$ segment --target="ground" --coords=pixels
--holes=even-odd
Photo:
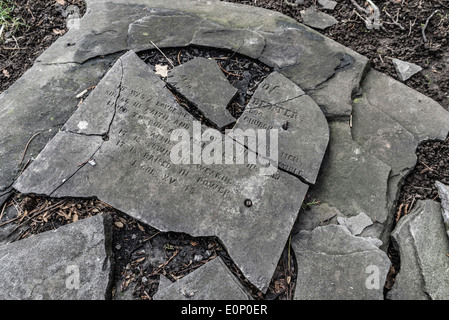
[[[333,11],[323,10],[341,22],[321,32],[328,37],[370,58],[374,68],[398,79],[391,60],[395,58],[420,65],[424,70],[404,83],[435,100],[449,110],[449,83],[448,78],[449,46],[447,35],[449,24],[449,2],[444,0],[431,1],[407,0],[375,1],[379,7],[384,28],[379,30],[368,30],[350,0],[340,0]],[[218,254],[226,259],[227,255],[217,239],[196,239],[183,234],[162,234],[141,224],[97,200],[67,199],[65,203],[57,204],[62,200],[26,197],[17,193],[7,206],[17,205],[23,213],[15,222],[19,228],[17,238],[23,238],[100,212],[113,214],[116,233],[114,248],[117,260],[116,279],[123,288],[133,283],[135,297],[146,299],[157,289],[156,279],[158,275],[165,274],[174,279],[192,270]],[[0,92],[5,90],[26,71],[47,47],[66,32],[66,19],[63,15],[69,5],[78,5],[83,15],[85,8],[82,0],[16,0],[0,0],[4,28],[0,36]],[[417,199],[439,199],[434,185],[435,179],[449,185],[449,141],[426,141],[417,150],[418,159],[416,167],[407,178],[398,202],[397,219],[409,212]],[[292,297],[295,272],[295,262],[288,243],[265,299],[288,299]],[[131,255],[148,241],[159,245],[165,249],[167,263],[154,270],[145,270],[153,275],[150,279],[142,278],[141,262],[138,256]],[[284,0],[257,0],[251,1],[229,0],[233,2],[254,5],[281,12],[301,22],[300,11],[312,5],[318,5],[312,0],[298,1],[294,5]],[[396,252],[390,248],[389,253],[394,265],[385,289],[390,289],[399,265]],[[254,298],[262,298],[260,292],[253,290]],[[53,205],[59,210],[47,210]],[[194,259],[200,255],[203,259]],[[5,8],[13,8],[10,12]]]

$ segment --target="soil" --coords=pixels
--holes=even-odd
[[[11,241],[21,239],[97,214],[112,214],[114,221],[113,246],[116,260],[115,279],[115,294],[119,294],[124,287],[131,287],[134,298],[150,299],[157,289],[158,278],[162,274],[173,280],[181,277],[210,260],[220,256],[251,291],[255,299],[289,299],[293,297],[296,272],[296,262],[293,252],[287,243],[266,296],[247,283],[217,238],[194,238],[180,233],[162,233],[133,219],[96,199],[54,199],[15,194],[5,205],[17,207],[19,215],[13,222],[18,226],[11,235]],[[449,45],[448,38],[449,16],[449,3],[444,0],[374,0],[381,11],[383,30],[368,30],[363,22],[356,13],[350,0],[339,0],[334,11],[319,9],[337,18],[340,23],[321,32],[326,36],[368,57],[374,68],[394,78],[398,79],[391,59],[395,58],[418,64],[424,69],[404,83],[432,98],[449,110]],[[84,2],[80,0],[15,0],[16,8],[12,14],[25,24],[12,33],[3,33],[0,42],[0,93],[4,91],[28,69],[39,55],[59,37],[67,31],[65,18],[62,14],[68,5],[78,5],[81,15],[85,12]],[[418,199],[432,199],[439,202],[438,193],[434,185],[435,179],[449,185],[449,139],[445,141],[428,141],[420,145],[417,150],[418,161],[416,167],[407,177],[398,201],[395,221],[408,214]],[[239,117],[254,88],[270,71],[254,61],[235,55],[222,66],[231,83],[242,89],[237,100],[230,108],[231,114]],[[314,0],[287,1],[283,0],[226,0],[226,1],[258,6],[281,12],[302,23],[300,11],[312,5],[319,7]],[[193,56],[212,54],[214,58],[224,57],[222,52],[195,52],[193,48],[164,50],[166,55],[176,64],[178,60],[185,62]],[[385,286],[385,292],[389,291],[400,268],[398,253],[390,246],[388,253],[393,265]],[[152,264],[141,258],[147,245],[158,249],[161,254],[159,264]],[[155,51],[148,51],[140,55],[149,64],[164,64],[164,58]],[[435,10],[439,10],[428,22],[424,33],[428,41],[424,43],[423,26]],[[250,76],[242,73],[252,69]],[[186,104],[179,96],[181,105]],[[240,80],[249,78],[245,84]],[[298,3],[295,7],[288,3]],[[356,0],[361,6],[363,1]],[[188,109],[193,106],[183,105]]]
[[[73,5],[77,6],[80,11],[80,16],[84,15],[85,11],[85,5],[83,0],[60,0],[56,1],[46,0],[9,0],[14,3],[14,9],[11,15],[21,23],[15,32],[11,31],[4,31],[0,40],[0,93],[4,91],[22,75],[27,70],[32,66],[36,58],[44,51],[58,38],[67,32],[65,13],[68,6]]]

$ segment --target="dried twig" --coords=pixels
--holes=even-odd
[[[431,18],[439,11],[438,9],[436,10],[427,18],[425,23],[422,27],[422,36],[425,43],[427,42],[427,38],[426,37],[425,32],[430,20],[431,20]]]
[[[402,30],[406,30],[405,29],[398,21],[399,17],[399,10],[396,16],[396,19],[395,19],[389,14],[387,10],[384,9],[385,14],[391,19],[392,23],[393,24],[397,26]]]
[[[382,23],[380,21],[380,11],[378,7],[370,0],[366,0],[370,7],[371,8],[364,8],[359,5],[355,0],[350,0],[353,5],[362,13],[366,15],[366,17],[361,16],[360,14],[355,11],[354,12],[364,21],[367,28],[368,29],[379,29],[382,27]]]
[[[173,68],[175,67],[173,63],[159,48],[154,42],[150,40],[150,42],[164,57],[170,64]]]
[[[34,138],[38,135],[42,133],[43,132],[38,132],[32,136],[26,145],[25,150],[24,150],[22,158],[19,164],[19,166],[22,165],[24,159],[28,148],[29,146],[29,145]]]

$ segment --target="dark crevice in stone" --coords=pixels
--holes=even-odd
[[[258,60],[247,57],[234,51],[192,45],[186,47],[161,49],[167,57],[171,60],[175,67],[187,62],[197,57],[216,60],[230,84],[238,90],[237,96],[232,100],[227,109],[234,118],[238,119],[244,110],[258,86],[273,70]],[[166,65],[170,70],[172,67],[164,56],[157,50],[146,50],[138,53],[138,56],[146,63],[150,65],[154,69],[156,65]],[[228,126],[222,129],[228,129],[233,126]],[[194,114],[197,119],[198,117]]]

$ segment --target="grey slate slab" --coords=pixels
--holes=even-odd
[[[219,257],[217,257],[203,266],[190,273],[176,282],[172,283],[163,276],[159,286],[158,292],[153,296],[154,300],[252,300],[248,291],[230,271]]]
[[[237,165],[221,164],[173,164],[169,152],[178,142],[169,140],[172,129],[183,128],[192,133],[195,119],[181,107],[159,78],[131,51],[119,59],[110,72],[122,75],[113,81],[107,76],[99,83],[89,99],[72,116],[58,135],[48,145],[15,183],[15,188],[24,193],[48,194],[57,197],[96,197],[116,208],[160,230],[182,232],[197,236],[218,236],[226,246],[230,255],[246,277],[261,290],[266,290],[292,227],[308,187],[295,177],[282,172],[275,176],[264,174],[262,165]],[[209,133],[223,137],[217,130],[209,129]],[[199,147],[198,138],[193,136],[194,145]],[[247,199],[252,200],[252,206],[244,206]],[[111,114],[111,105],[114,110],[112,118],[102,116]],[[104,92],[110,92],[109,98],[104,100]],[[96,166],[85,162],[93,158]],[[197,124],[202,133],[207,129]],[[109,127],[109,132],[104,136],[104,128]],[[98,119],[94,116],[93,109],[98,112]]]
[[[302,231],[292,238],[292,244],[298,264],[298,276],[294,300],[383,300],[383,287],[391,263],[387,255],[368,240],[360,237],[353,236],[345,227],[336,225],[330,225],[316,228],[312,231]]]
[[[392,234],[393,243],[400,254],[401,264],[401,268],[398,274],[394,286],[387,296],[391,299],[396,300],[416,300],[421,299],[444,300],[449,299],[449,279],[447,275],[449,268],[449,262],[446,255],[449,250],[449,242],[441,213],[441,208],[439,203],[429,200],[417,202],[415,208],[407,215],[400,220]]]
[[[112,228],[110,216],[97,215],[59,228],[55,231],[49,231],[15,242],[0,247],[0,298],[10,300],[101,300],[110,298],[111,290],[111,280],[113,264],[111,245],[112,241]]]
[[[182,95],[201,110],[204,114],[206,118],[221,128],[237,121],[226,108],[237,94],[237,89],[230,84],[217,64],[216,60],[197,57],[181,65],[169,70],[167,82],[176,89],[176,91]]]
[[[401,81],[405,81],[412,77],[414,75],[422,70],[423,69],[419,66],[413,63],[411,63],[397,59],[392,59],[392,62],[395,68],[396,72],[398,76]]]
[[[372,69],[367,75],[362,86],[364,94],[371,105],[382,111],[397,122],[408,131],[414,135],[418,143],[424,140],[433,139],[445,140],[449,131],[449,112],[435,101],[428,97],[385,75]]]
[[[329,139],[329,131],[327,122],[319,106],[296,85],[279,73],[273,71],[259,86],[245,110],[238,120],[234,128],[243,130],[252,129],[261,129],[278,130],[277,160],[279,168],[301,177],[309,183],[315,182]],[[272,160],[272,154],[263,154]],[[254,147],[249,146],[250,150],[255,151]]]
[[[352,140],[349,123],[345,122],[330,122],[330,138],[329,149],[322,166],[321,174],[318,177],[317,182],[309,192],[313,198],[317,199],[322,203],[327,203],[331,206],[336,208],[347,217],[355,216],[363,212],[370,217],[372,221],[376,221],[383,224],[387,222],[389,216],[387,208],[387,182],[391,168],[387,165],[368,153],[359,145]]]
[[[363,212],[362,211],[359,215],[348,218],[341,217],[337,217],[337,220],[339,224],[345,226],[354,236],[360,235],[365,228],[373,224],[372,220]]]
[[[338,23],[338,22],[333,16],[329,15],[317,10],[314,6],[311,6],[305,10],[302,10],[300,13],[303,20],[303,23],[313,28],[323,30],[329,27]]]
[[[441,200],[441,212],[448,237],[449,237],[449,186],[446,185],[436,180],[435,185],[436,186],[438,191],[439,197]]]

